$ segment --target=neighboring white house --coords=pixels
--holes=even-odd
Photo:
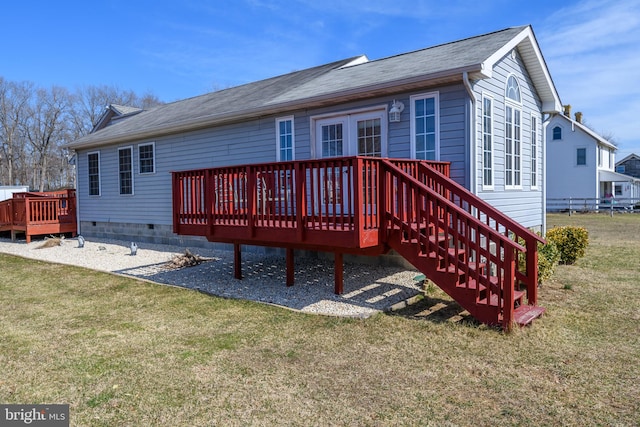
[[[29,190],[29,186],[0,186],[0,201],[7,200],[12,198],[14,193],[25,192]]]
[[[629,206],[633,204],[633,199],[640,197],[640,180],[615,171],[615,154],[617,147],[606,139],[583,124],[581,113],[575,113],[575,120],[570,117],[570,106],[565,106],[565,114],[554,114],[546,121],[547,151],[547,211],[568,209],[571,202],[571,207],[590,209],[608,208],[612,204],[620,206]]]

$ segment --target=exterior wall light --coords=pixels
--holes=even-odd
[[[389,122],[400,122],[400,119],[401,113],[404,109],[405,108],[403,103],[399,101],[394,100],[389,111]]]

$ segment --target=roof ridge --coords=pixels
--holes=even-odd
[[[430,46],[396,54],[380,58],[374,59],[364,63],[360,64],[354,65],[354,67],[386,60],[393,58],[400,57],[417,53],[445,46],[467,41],[497,34],[507,31],[517,29],[523,30],[531,25],[523,25],[519,26],[505,28],[487,33],[468,37],[456,40],[438,44]]]

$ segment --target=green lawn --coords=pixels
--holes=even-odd
[[[71,425],[87,426],[322,425],[456,425],[466,426],[527,425],[535,426],[640,425],[640,214],[619,214],[611,218],[606,215],[549,215],[548,225],[585,225],[591,236],[586,256],[572,266],[559,266],[555,276],[540,288],[539,301],[549,311],[531,327],[508,334],[467,321],[451,322],[447,316],[424,316],[425,311],[442,305],[457,311],[446,295],[436,290],[401,315],[379,315],[369,319],[343,319],[301,314],[266,305],[214,298],[189,290],[158,285],[82,269],[0,255],[0,403],[66,403],[71,405]]]

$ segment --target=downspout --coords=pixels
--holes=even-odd
[[[78,152],[74,150],[75,161],[74,168],[74,176],[75,174],[74,180],[76,196],[75,198],[76,206],[76,234],[79,235],[81,234],[80,223],[80,198],[78,186],[79,183],[78,178],[79,160],[79,156]]]
[[[462,75],[465,88],[470,98],[469,125],[468,139],[469,143],[469,164],[470,168],[469,185],[469,190],[476,195],[478,194],[477,187],[477,167],[476,152],[475,129],[476,131],[475,96],[470,83],[467,71],[464,71]]]
[[[542,164],[543,168],[542,175],[543,182],[542,183],[542,228],[541,230],[542,236],[546,236],[547,224],[547,204],[546,200],[547,194],[547,159],[546,155],[547,151],[546,149],[547,141],[546,133],[549,122],[552,116],[550,113],[548,118],[544,121],[544,113],[543,111],[542,132]],[[545,125],[545,121],[547,122]]]

